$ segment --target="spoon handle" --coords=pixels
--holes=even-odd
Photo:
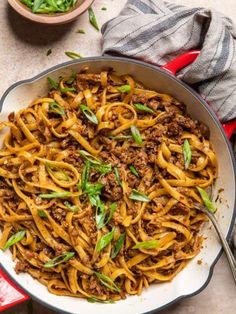
[[[222,243],[223,248],[225,252],[228,262],[230,266],[235,283],[236,283],[236,261],[232,252],[224,236],[214,215],[209,212],[207,214],[210,219],[212,222],[220,239]]]

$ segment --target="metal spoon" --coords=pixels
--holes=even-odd
[[[230,266],[235,283],[236,283],[236,261],[232,252],[225,238],[217,221],[213,213],[212,213],[203,205],[199,203],[194,203],[194,207],[199,210],[205,213],[211,221],[214,226],[217,233],[220,239],[227,258],[228,262]]]

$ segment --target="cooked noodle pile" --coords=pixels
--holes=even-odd
[[[194,202],[202,202],[197,186],[204,189],[212,185],[216,176],[216,158],[208,140],[209,136],[208,128],[200,122],[194,121],[186,114],[185,106],[171,96],[146,89],[129,75],[119,77],[111,73],[92,74],[83,72],[69,78],[62,78],[58,84],[48,77],[52,87],[47,97],[34,100],[28,107],[10,115],[9,121],[0,123],[0,129],[9,128],[0,153],[0,224],[2,231],[0,246],[3,250],[11,249],[17,272],[27,272],[43,284],[54,294],[87,298],[91,301],[116,301],[128,295],[138,295],[152,283],[170,281],[186,266],[187,262],[199,253],[202,243],[199,230],[206,217],[194,208]]]

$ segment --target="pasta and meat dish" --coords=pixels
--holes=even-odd
[[[217,175],[217,161],[209,141],[209,131],[206,125],[189,118],[184,104],[169,95],[147,89],[129,75],[117,76],[112,72],[90,73],[86,70],[56,82],[49,76],[50,90],[47,96],[34,100],[28,107],[9,115],[8,120],[0,123],[0,129],[8,128],[0,153],[0,225],[2,232],[0,239],[0,248],[4,250],[10,249],[16,264],[16,273],[26,272],[43,284],[53,294],[85,298],[93,302],[112,302],[124,298],[128,295],[140,295],[143,289],[153,283],[171,281],[201,249],[203,238],[198,231],[207,217],[193,206],[195,202],[202,202],[202,193],[212,185]]]

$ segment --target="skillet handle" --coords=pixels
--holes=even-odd
[[[192,63],[193,63],[200,53],[200,50],[191,50],[177,57],[161,67],[163,69],[169,72],[170,74],[175,75],[178,71]],[[229,140],[236,129],[236,119],[221,125],[223,126],[226,136],[227,136]]]
[[[29,297],[23,292],[12,282],[11,282],[1,269],[0,270],[0,312],[1,312],[8,308],[17,304],[25,301],[29,299]]]

